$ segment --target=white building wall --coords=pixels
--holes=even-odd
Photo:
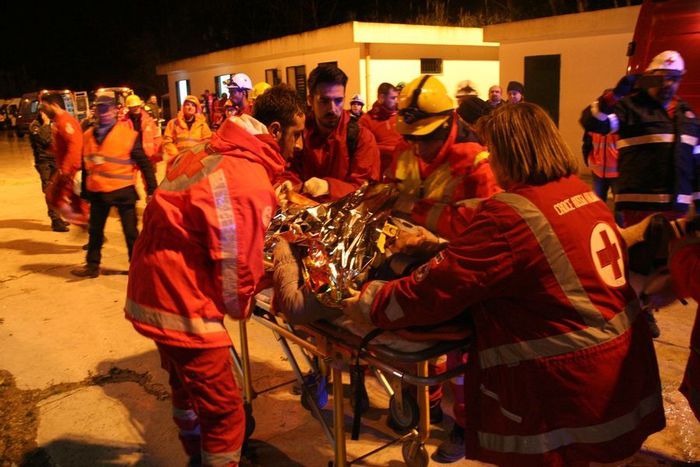
[[[559,39],[555,41],[536,41],[517,44],[503,44],[500,51],[502,86],[505,95],[507,83],[512,80],[524,82],[524,58],[528,56],[561,54],[560,84],[560,109],[559,128],[565,140],[576,155],[580,153],[582,130],[578,122],[582,110],[600,95],[605,88],[614,87],[618,80],[625,74],[627,63],[626,51],[627,45],[632,39],[632,32],[628,33],[580,38]],[[525,83],[525,96],[527,100],[527,83]]]

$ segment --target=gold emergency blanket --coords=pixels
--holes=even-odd
[[[340,309],[342,300],[352,295],[352,290],[358,290],[367,279],[371,268],[378,267],[384,260],[384,246],[388,238],[396,236],[398,229],[389,222],[390,212],[398,196],[398,192],[392,184],[366,184],[356,191],[336,201],[312,206],[292,205],[278,212],[272,220],[266,238],[266,254],[269,260],[277,238],[283,238],[302,252],[302,271],[306,286],[313,292],[322,305]]]

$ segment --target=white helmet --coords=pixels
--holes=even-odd
[[[360,94],[356,94],[351,98],[350,102],[351,104],[354,103],[360,103],[363,107],[365,104],[365,102],[363,98]]]
[[[225,82],[228,88],[237,88],[241,90],[249,91],[253,89],[252,81],[249,76],[243,73],[238,73],[233,75],[230,79]]]
[[[655,56],[650,63],[645,71],[647,72],[651,72],[655,70],[663,70],[676,71],[683,74],[685,71],[684,61],[682,57],[677,51],[667,50]]]

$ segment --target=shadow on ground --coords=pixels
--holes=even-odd
[[[50,231],[50,221],[48,220],[44,222],[38,221],[34,219],[0,219],[0,229],[8,229],[29,230],[46,231]]]
[[[36,241],[31,239],[16,239],[14,240],[0,242],[0,249],[14,250],[19,252],[24,255],[39,255],[62,254],[70,254],[82,251],[81,250],[81,246],[60,244],[58,243]]]

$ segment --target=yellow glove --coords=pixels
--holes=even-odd
[[[310,194],[313,197],[320,197],[329,194],[329,185],[327,181],[323,179],[315,177],[313,177],[304,182],[303,188],[303,192]]]

